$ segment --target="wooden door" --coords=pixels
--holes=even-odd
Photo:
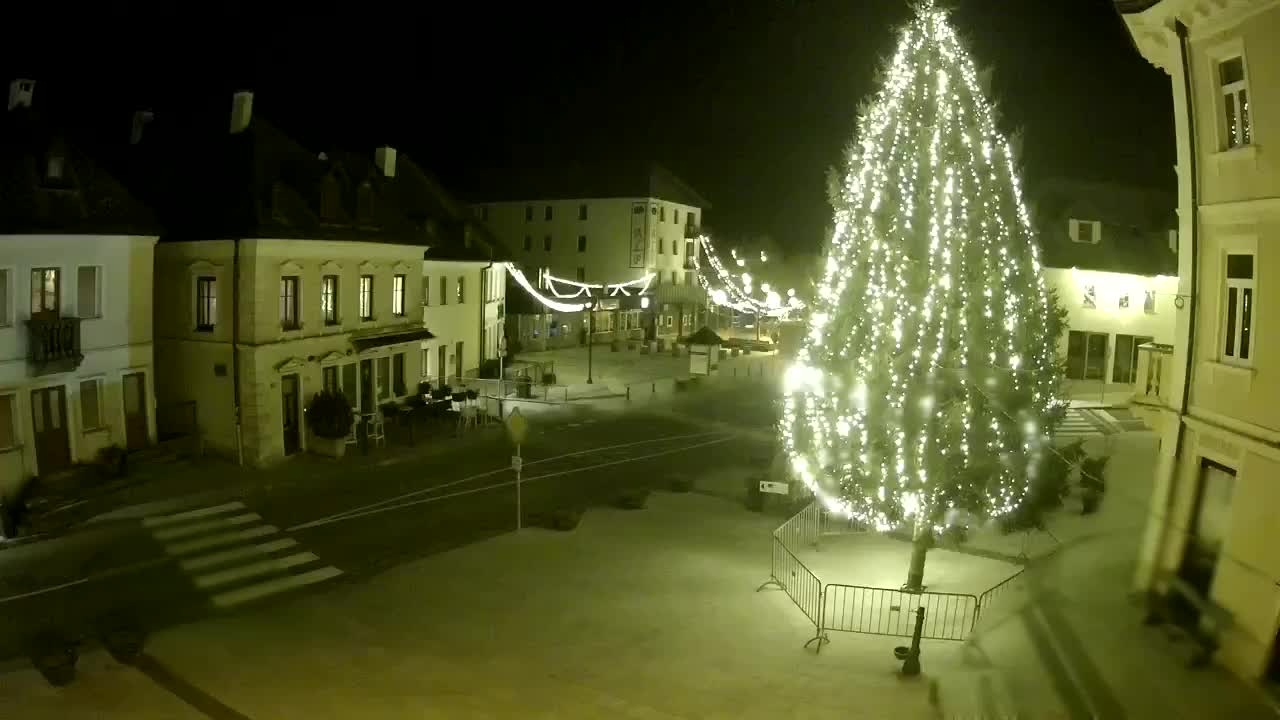
[[[69,439],[66,418],[65,390],[63,386],[32,390],[31,395],[33,430],[37,461],[37,474],[46,476],[70,466],[70,456]]]
[[[285,456],[297,453],[300,449],[299,400],[299,379],[297,374],[282,375],[281,382],[282,414],[282,425]]]
[[[148,445],[148,422],[146,389],[144,372],[124,374],[122,385],[124,405],[126,444],[127,449],[131,451],[142,449]]]

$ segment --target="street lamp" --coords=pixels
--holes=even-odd
[[[595,298],[591,298],[587,306],[588,318],[587,345],[588,343],[588,373],[587,384],[593,384],[592,373],[594,321],[594,314],[599,301]]]

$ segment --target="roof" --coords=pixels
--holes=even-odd
[[[1122,14],[1134,14],[1143,12],[1162,1],[1163,0],[1114,0],[1114,4],[1118,12]]]
[[[466,195],[471,202],[533,201],[565,199],[632,198],[652,197],[704,209],[712,207],[709,202],[675,174],[660,164],[652,162],[632,162],[610,158],[609,162],[571,163],[551,167],[490,169],[477,172]]]
[[[38,109],[20,106],[3,113],[0,119],[0,234],[159,235],[160,226],[153,212],[113,176],[68,133],[57,127]],[[58,177],[50,177],[51,162],[59,165]]]
[[[1160,190],[1107,183],[1055,178],[1031,187],[1033,200],[1032,216],[1037,229],[1045,267],[1068,267],[1145,275],[1177,275],[1177,255],[1169,246],[1169,231],[1177,229],[1175,195]],[[1071,219],[1102,222],[1104,230],[1103,240],[1097,244],[1073,242],[1068,233]]]
[[[706,326],[704,326],[696,332],[684,340],[688,345],[704,345],[708,346],[725,344],[723,340],[716,333]]]

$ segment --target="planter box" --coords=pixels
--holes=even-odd
[[[615,339],[610,342],[610,348],[611,352],[619,352],[621,348],[619,341]]]
[[[346,447],[346,438],[323,438],[313,434],[309,437],[308,450],[318,455],[336,458],[340,458],[345,455]]]

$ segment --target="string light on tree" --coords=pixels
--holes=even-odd
[[[970,517],[999,517],[1018,509],[1049,449],[1050,435],[1063,410],[1057,395],[1062,376],[1054,351],[1062,326],[1061,315],[1045,285],[1010,146],[996,129],[992,108],[981,92],[974,67],[943,12],[926,0],[901,34],[881,89],[859,118],[856,139],[846,157],[846,172],[835,199],[834,228],[805,337],[795,365],[786,373],[786,397],[779,427],[792,470],[830,510],[859,520],[879,530],[910,527],[915,542],[906,587],[922,588],[925,553],[935,534]]]

